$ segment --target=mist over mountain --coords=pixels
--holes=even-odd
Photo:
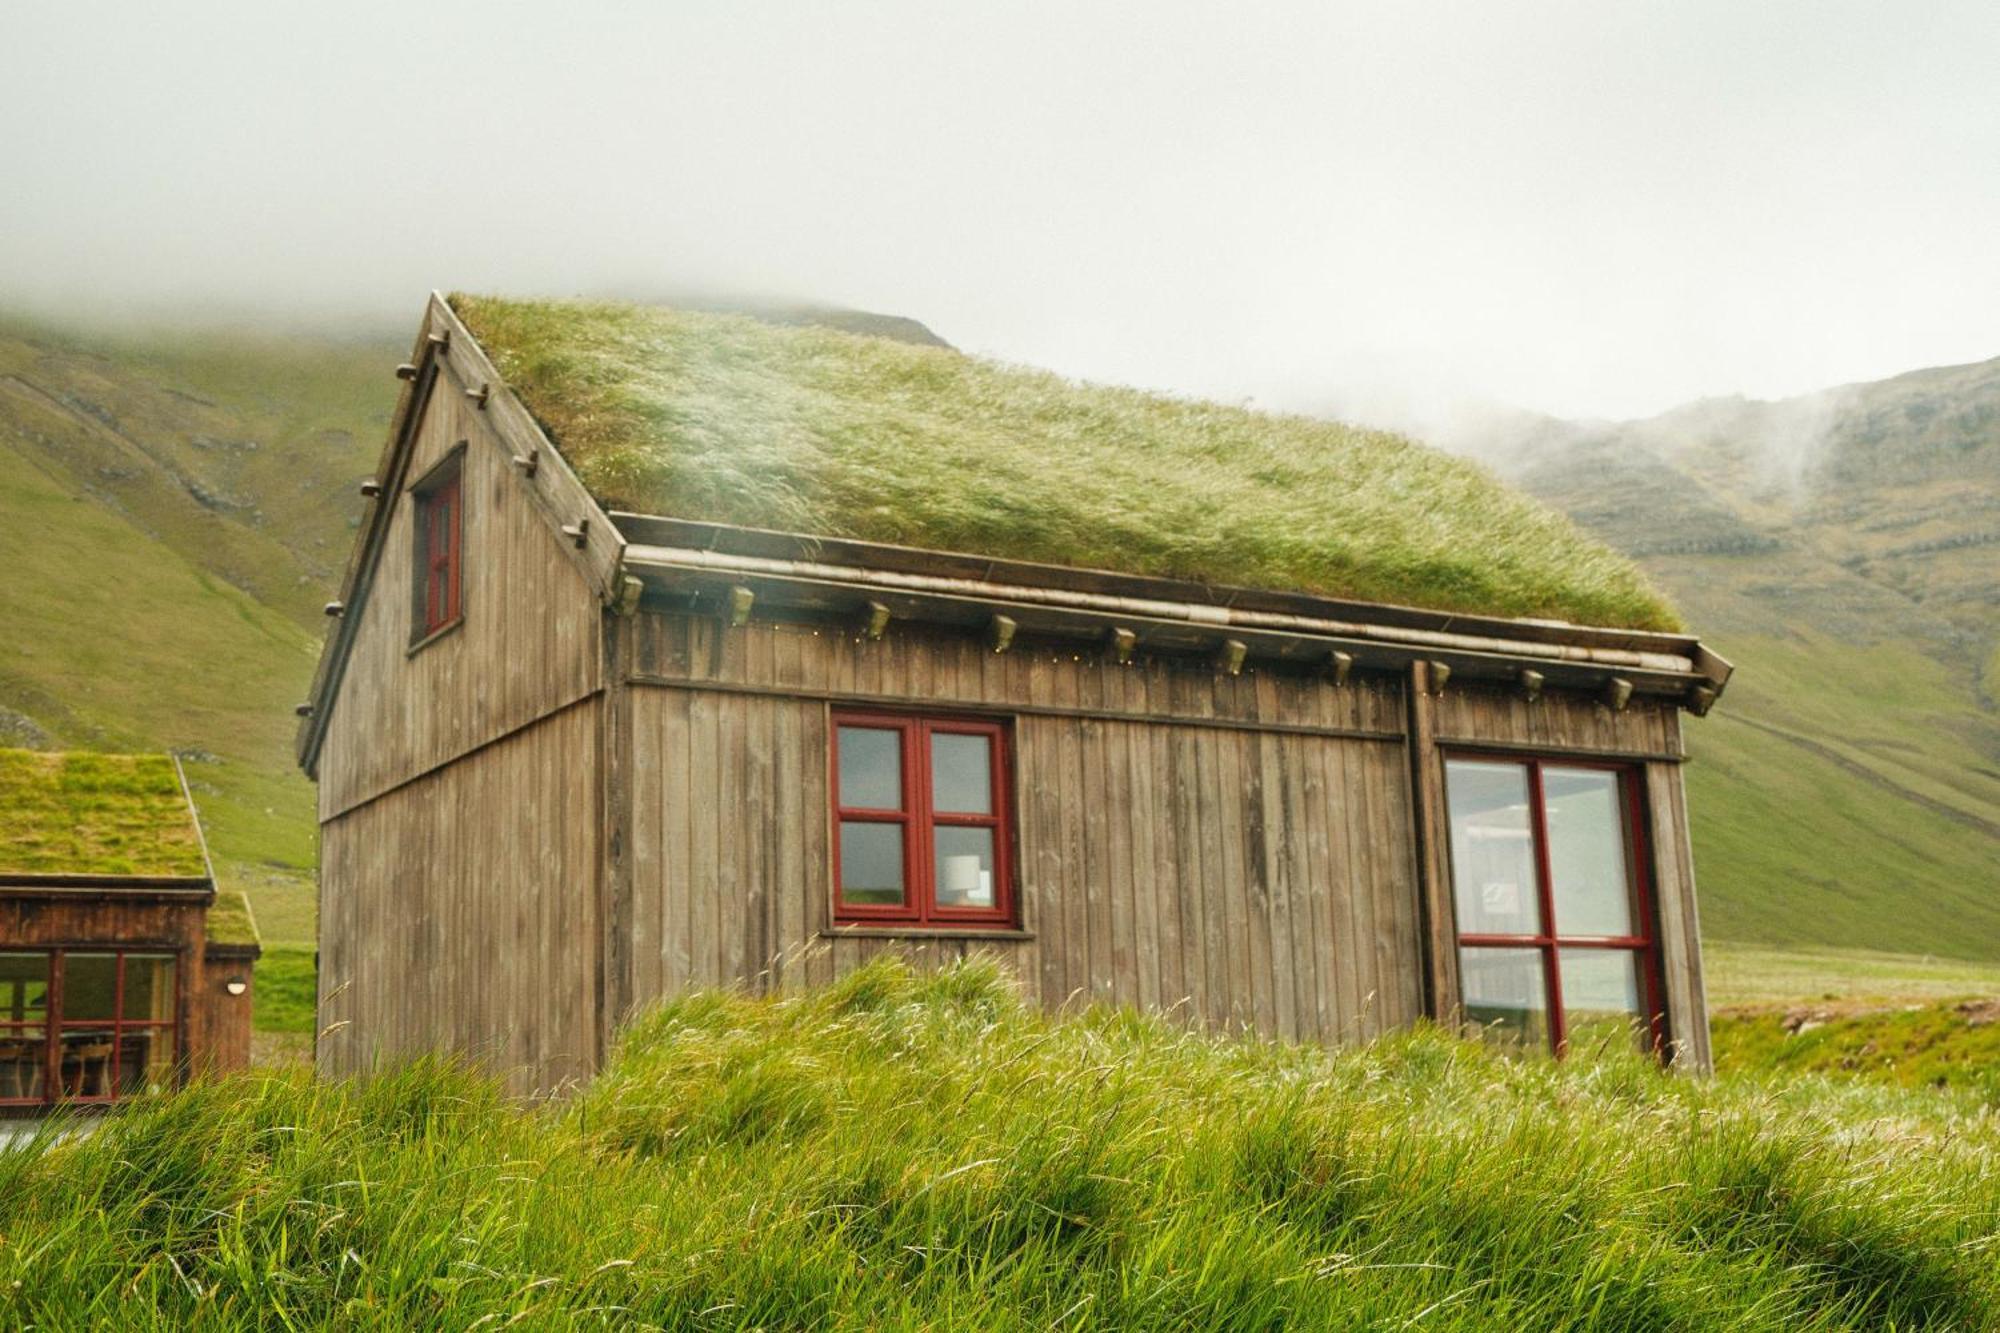
[[[1721,707],[1690,727],[1690,786],[1707,929],[1723,938],[1778,942],[1800,938],[1959,953],[2000,943],[2000,711],[2000,359],[1931,369],[1779,401],[1709,398],[1636,422],[1569,422],[1522,413],[1469,427],[1451,441],[1639,560],[1704,636],[1740,667]]]

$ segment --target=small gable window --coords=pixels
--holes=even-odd
[[[420,640],[456,624],[461,617],[461,565],[463,514],[461,479],[462,450],[451,455],[413,488],[415,511],[414,547],[416,556],[413,638]]]
[[[835,918],[848,923],[1005,927],[1015,923],[1010,861],[1012,835],[1005,728],[989,721],[840,712],[834,715]]]

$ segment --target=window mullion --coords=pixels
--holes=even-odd
[[[1566,1025],[1563,1007],[1560,968],[1559,924],[1555,918],[1543,767],[1540,761],[1529,761],[1530,824],[1543,925],[1546,976],[1547,998],[1550,1014],[1551,1051],[1562,1053],[1566,1043]]]
[[[909,788],[905,800],[911,814],[911,835],[906,841],[906,853],[913,862],[908,874],[919,919],[925,923],[933,922],[936,914],[935,887],[932,882],[935,857],[933,848],[934,836],[929,797],[930,789],[929,757],[931,725],[927,720],[911,719],[904,733],[908,750],[904,767]]]

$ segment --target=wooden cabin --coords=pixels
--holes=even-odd
[[[523,1091],[554,1089],[597,1069],[622,1019],[689,986],[776,988],[825,983],[887,948],[938,961],[980,950],[1000,956],[1039,1002],[1137,1005],[1217,1028],[1328,1042],[1366,1038],[1428,1017],[1555,1050],[1605,1030],[1700,1070],[1710,1059],[1683,778],[1682,713],[1708,711],[1730,668],[1689,634],[1359,599],[1252,578],[1237,583],[1010,555],[1008,522],[949,551],[867,538],[865,499],[807,532],[745,522],[690,463],[692,500],[668,514],[633,505],[630,455],[571,447],[609,413],[665,435],[664,452],[715,428],[707,410],[649,415],[615,399],[566,404],[549,378],[575,362],[514,343],[524,311],[434,296],[425,314],[340,598],[298,739],[321,818],[319,1069],[345,1075],[417,1051],[446,1048],[487,1059]],[[874,401],[795,440],[797,404],[838,413],[841,388],[800,387],[848,336],[788,330],[770,337],[809,338],[773,423],[773,469],[866,439]],[[1524,506],[1463,554],[1462,583],[1545,532],[1552,565],[1585,537]],[[731,324],[717,331],[713,365],[740,376],[764,335]],[[923,386],[962,373],[949,362],[896,361],[920,420]],[[1462,503],[1497,482],[1420,451]],[[1256,413],[1188,406],[1213,430],[1260,431]],[[1088,402],[1084,414],[1182,412],[1136,398]],[[1028,375],[1036,428],[1060,382]],[[671,329],[657,345],[635,335],[635,355],[678,356]]]
[[[192,1073],[244,1068],[249,1062],[252,966],[260,952],[247,903],[234,891],[220,897],[186,782],[173,756],[0,751],[0,1116],[36,1115],[58,1104],[100,1106],[178,1085]]]

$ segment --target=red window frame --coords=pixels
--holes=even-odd
[[[418,546],[419,607],[422,635],[432,634],[456,622],[461,617],[461,591],[462,505],[461,470],[455,458],[441,476],[427,480],[415,497]]]
[[[830,717],[829,769],[832,821],[830,840],[834,921],[838,924],[894,924],[920,926],[1004,928],[1015,925],[1016,899],[1012,870],[1014,831],[1010,750],[1007,726],[999,722],[972,718],[835,710]],[[903,831],[904,902],[900,904],[847,903],[842,900],[841,825],[845,822],[901,824]],[[840,734],[843,727],[896,732],[901,760],[901,809],[889,810],[845,805],[840,789]],[[994,830],[994,904],[991,908],[946,906],[937,902],[935,878],[935,830],[940,827],[984,827]],[[991,814],[938,811],[932,805],[931,738],[939,734],[984,736],[990,741]]]
[[[176,1083],[186,1065],[185,1034],[181,1019],[187,982],[185,952],[172,947],[81,944],[55,947],[4,947],[0,953],[39,955],[46,961],[43,1022],[14,1021],[0,1014],[0,1040],[37,1040],[9,1035],[40,1027],[42,1090],[39,1096],[0,1095],[0,1108],[15,1109],[70,1105],[108,1105],[124,1099],[121,1089],[127,1033],[166,1032],[172,1043]],[[114,960],[112,1017],[100,1019],[66,1017],[64,995],[68,957],[76,955],[110,955]],[[125,1012],[126,961],[133,956],[171,959],[174,968],[170,1019],[127,1019]],[[109,1033],[112,1048],[106,1072],[107,1095],[67,1095],[72,1083],[80,1087],[84,1071],[79,1067],[74,1081],[65,1076],[64,1032]]]
[[[1562,999],[1561,952],[1566,949],[1620,950],[1636,954],[1648,1045],[1657,1055],[1668,1049],[1665,998],[1645,830],[1639,768],[1630,764],[1552,755],[1453,749],[1445,753],[1445,759],[1510,764],[1526,769],[1530,802],[1530,825],[1542,929],[1540,934],[1496,934],[1456,932],[1459,951],[1486,947],[1539,950],[1542,958],[1551,1049],[1558,1058],[1567,1052],[1567,1020]],[[1639,934],[1623,936],[1564,935],[1556,918],[1543,770],[1547,766],[1604,771],[1617,775],[1626,851],[1628,889]],[[1454,868],[1452,903],[1456,912],[1457,892]],[[1447,817],[1449,821],[1449,792],[1447,783]]]

